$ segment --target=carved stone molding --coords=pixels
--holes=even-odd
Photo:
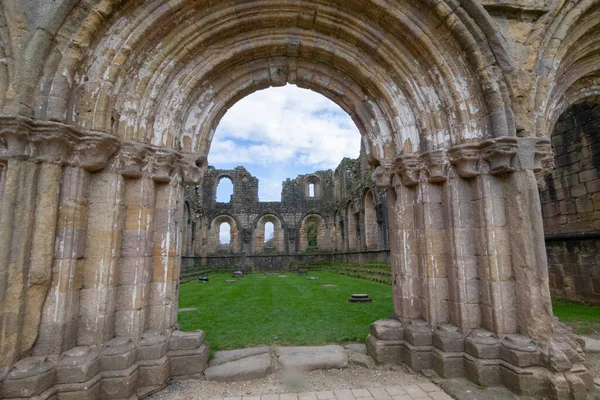
[[[12,116],[2,115],[0,119],[0,155],[6,158],[15,158],[55,164],[79,166],[91,172],[103,169],[109,158],[117,149],[119,145],[119,140],[111,136],[97,132],[84,132],[74,127],[58,123],[37,121],[18,116]]]
[[[480,173],[480,155],[478,145],[474,144],[466,144],[464,145],[454,146],[449,152],[450,161],[454,167],[458,175],[463,178],[472,178],[478,176]]]
[[[448,176],[448,164],[449,166],[448,157],[446,151],[442,150],[434,150],[423,154],[422,157],[429,182],[434,183],[438,183],[446,181]]]
[[[481,144],[482,158],[489,163],[490,171],[491,175],[496,175],[510,172],[515,170],[514,159],[517,151],[519,140],[515,137],[506,137],[504,138],[499,138],[486,141]]]
[[[378,187],[389,188],[399,184],[409,187],[415,186],[421,182],[444,183],[448,178],[451,167],[459,177],[466,179],[474,178],[483,173],[497,175],[509,173],[518,169],[528,169],[532,168],[534,172],[547,171],[552,167],[553,155],[549,140],[545,138],[536,139],[532,138],[500,137],[476,143],[462,144],[454,146],[449,149],[439,149],[417,154],[405,154],[397,157],[392,161],[385,159],[373,170],[373,180]],[[528,161],[524,163],[516,160],[518,155],[534,162]]]

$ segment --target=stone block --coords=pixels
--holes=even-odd
[[[432,346],[432,331],[428,324],[424,321],[420,320],[411,320],[405,328],[405,341],[409,343],[414,346]]]
[[[138,361],[139,370],[138,385],[142,387],[147,386],[163,386],[168,380],[170,372],[170,366],[168,357],[166,355],[159,359],[151,360]]]
[[[58,400],[95,400],[99,398],[101,383],[100,384],[102,378],[100,374],[97,374],[87,381],[79,383],[74,383],[60,384],[56,385],[56,388]]]
[[[542,357],[535,344],[530,338],[518,335],[506,335],[501,342],[500,353],[500,358],[512,365],[523,368],[525,367],[542,366]]]
[[[550,391],[550,385],[547,379],[547,370],[540,368],[530,368],[524,369],[513,367],[512,368],[504,364],[500,366],[502,384],[518,395],[523,396],[530,396],[534,398],[542,398],[549,395]]]
[[[100,398],[105,399],[124,399],[132,396],[135,392],[137,386],[139,370],[137,365],[133,364],[128,368],[124,370],[112,371],[106,371],[102,373],[103,377],[101,382],[100,393]]]
[[[500,360],[488,359],[477,359],[468,355],[466,355],[464,359],[465,375],[471,381],[482,386],[497,386],[501,384]]]
[[[446,379],[456,378],[465,376],[465,366],[463,353],[460,352],[456,353],[449,353],[443,352],[435,348],[432,353],[432,361],[433,369],[442,377]]]
[[[10,398],[12,397],[21,398],[33,397],[39,395],[55,384],[56,371],[55,366],[55,361],[47,357],[39,356],[41,357],[28,357],[14,364],[3,382],[0,396]]]
[[[139,343],[138,342],[137,358],[139,361],[146,360],[160,359],[166,354],[168,346],[168,334],[163,331],[148,331],[143,334]]]
[[[437,327],[433,333],[432,344],[435,347],[443,352],[459,353],[464,352],[465,347],[464,344],[464,338],[459,329],[453,325],[443,324]]]
[[[205,335],[203,331],[198,330],[198,331],[183,332],[181,331],[174,331],[171,335],[169,342],[169,351],[190,350],[199,348],[204,341]]]
[[[136,350],[135,342],[130,338],[114,338],[107,343],[100,359],[100,366],[102,371],[124,370],[130,367],[136,360]]]
[[[210,353],[210,347],[205,341],[200,347],[190,350],[169,351],[167,354],[170,362],[170,372],[172,377],[177,377],[194,376],[202,373],[206,366]]]
[[[400,364],[402,360],[401,354],[404,342],[400,340],[380,340],[370,333],[366,340],[367,353],[377,362],[382,363],[393,363]]]
[[[465,340],[465,349],[467,353],[478,359],[500,359],[500,343],[496,335],[491,332],[484,330],[474,330]]]
[[[406,342],[405,342],[401,349],[401,354],[402,360],[415,371],[420,371],[424,369],[432,369],[432,346],[414,346]]]
[[[75,347],[64,353],[62,358],[57,367],[57,383],[80,383],[88,381],[98,373],[100,369],[100,363],[99,352],[89,347]]]
[[[376,338],[380,340],[393,340],[400,341],[404,340],[404,328],[401,322],[395,319],[385,319],[376,321],[371,325],[370,329],[370,333]]]

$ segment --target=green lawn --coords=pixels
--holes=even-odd
[[[287,273],[286,279],[276,275],[250,274],[232,284],[224,284],[224,280],[231,279],[231,274],[220,274],[210,275],[210,283],[204,284],[194,281],[180,285],[179,308],[196,307],[197,311],[178,313],[182,330],[203,329],[213,350],[240,348],[265,344],[314,345],[337,342],[364,341],[368,333],[370,324],[379,319],[393,315],[392,288],[387,285],[325,272],[310,272],[310,276],[319,276],[319,280],[310,281],[294,273]],[[352,293],[367,293],[374,299],[372,303],[350,303],[348,299]],[[321,285],[337,285],[333,288],[326,288]]]
[[[565,323],[571,327],[575,333],[592,337],[600,340],[600,306],[587,305],[559,300],[553,300],[553,310],[555,315],[560,321]]]

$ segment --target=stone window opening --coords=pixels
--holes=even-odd
[[[321,189],[320,180],[318,177],[314,176],[309,176],[306,181],[306,186],[305,193],[306,197],[312,199],[316,199],[321,197]]]
[[[218,234],[218,241],[220,249],[224,250],[228,250],[230,249],[231,239],[231,225],[227,222],[222,222],[219,227]]]
[[[275,246],[274,229],[274,224],[270,221],[265,223],[264,243],[264,247],[267,248],[274,248]]]
[[[229,203],[232,201],[234,192],[234,187],[232,179],[226,176],[222,176],[218,181],[215,193],[216,193],[216,201],[219,203]]]

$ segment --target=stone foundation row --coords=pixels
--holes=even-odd
[[[75,347],[58,356],[36,356],[23,359],[12,366],[0,370],[0,398],[13,399],[22,398],[68,400],[116,399],[136,399],[145,397],[165,387],[166,383],[173,378],[187,378],[201,375],[208,361],[210,350],[209,345],[204,339],[205,335],[203,331],[185,332],[154,331],[145,333],[138,342],[128,338],[114,338],[103,346],[87,346]]]
[[[587,391],[593,391],[593,379],[584,364],[583,342],[568,332],[567,328],[557,323],[557,334],[553,342],[540,342],[518,335],[506,335],[500,338],[491,332],[483,330],[475,330],[465,337],[457,328],[451,325],[440,325],[433,331],[424,320],[411,320],[403,323],[395,319],[379,320],[373,324],[366,342],[368,353],[379,363],[405,363],[415,371],[431,369],[444,378],[465,377],[479,385],[486,386],[505,386],[518,395],[534,398],[571,399],[586,399]]]

